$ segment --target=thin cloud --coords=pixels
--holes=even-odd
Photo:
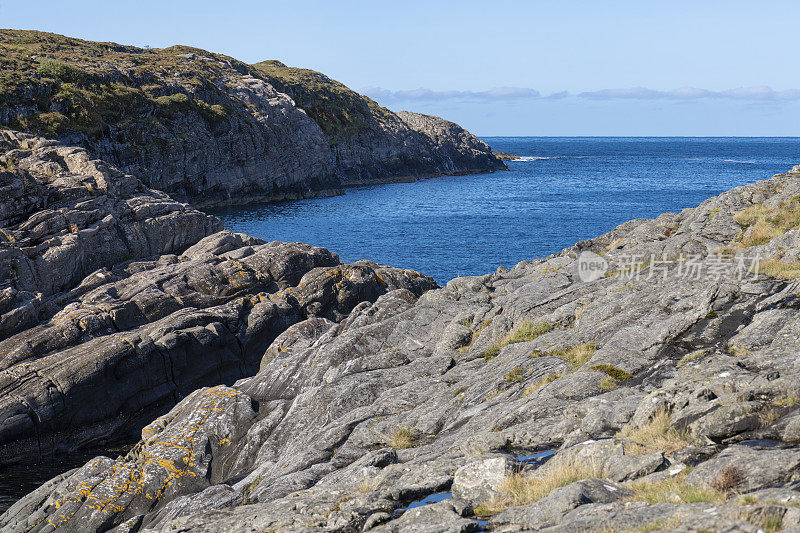
[[[582,92],[575,94],[565,91],[544,95],[535,89],[515,87],[503,87],[480,91],[437,91],[423,88],[412,90],[393,91],[375,87],[364,89],[364,94],[384,103],[403,101],[477,101],[484,102],[501,101],[575,98],[595,100],[615,100],[624,99],[647,100],[679,100],[724,99],[759,102],[768,101],[789,101],[800,100],[800,89],[777,91],[767,86],[755,86],[716,91],[692,87],[685,87],[664,91],[641,87],[606,89]]]
[[[513,87],[501,87],[483,91],[438,91],[422,88],[411,90],[392,91],[375,87],[369,87],[362,92],[366,95],[377,100],[391,101],[422,100],[432,101],[445,100],[477,100],[481,101],[498,100],[510,100],[536,98],[541,98],[540,92],[534,89]]]

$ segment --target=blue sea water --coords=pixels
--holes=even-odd
[[[691,207],[730,188],[783,172],[800,163],[800,138],[571,138],[491,137],[483,139],[494,149],[523,156],[525,160],[508,162],[510,171],[466,176],[447,176],[414,182],[358,187],[339,197],[310,199],[270,205],[236,207],[215,211],[229,230],[244,232],[268,240],[297,241],[327,247],[346,262],[367,259],[393,266],[413,269],[432,276],[442,285],[453,277],[489,273],[501,265],[510,267],[520,261],[550,255],[581,240],[597,236],[630,219],[654,217],[663,212]]]

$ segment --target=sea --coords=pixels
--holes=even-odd
[[[508,162],[509,171],[425,179],[416,182],[383,184],[348,189],[343,196],[307,199],[276,204],[232,207],[214,211],[231,231],[243,232],[270,241],[296,241],[329,248],[347,263],[363,259],[397,267],[413,269],[430,276],[442,285],[454,277],[487,274],[502,266],[509,268],[521,261],[548,256],[584,239],[598,236],[631,219],[648,218],[694,206],[728,189],[787,171],[800,162],[800,138],[483,137],[493,149],[521,156],[519,160]]]

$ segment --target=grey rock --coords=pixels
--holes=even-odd
[[[606,472],[609,478],[618,481],[622,481],[634,479],[650,474],[660,467],[664,461],[663,455],[659,453],[644,455],[624,454],[625,447],[624,442],[614,439],[605,439],[597,441],[589,441],[561,450],[538,471],[536,475],[546,475],[550,472],[565,469],[578,469],[588,471]]]
[[[776,449],[759,449],[751,446],[733,445],[723,450],[715,457],[696,466],[687,478],[687,482],[706,487],[729,485],[731,489],[747,492],[797,480],[798,472],[800,468],[800,448]]]
[[[521,470],[521,465],[509,454],[496,454],[487,454],[469,462],[455,471],[452,488],[452,492],[455,497],[465,500],[475,505],[485,502],[501,494],[500,489],[507,477]]]
[[[501,529],[505,526],[514,526],[532,530],[536,530],[557,524],[566,513],[580,506],[592,503],[610,503],[627,499],[632,497],[634,493],[622,485],[605,480],[593,478],[589,478],[554,490],[547,496],[534,504],[509,508],[490,520],[493,528]]]
[[[476,521],[461,517],[465,509],[452,501],[445,501],[405,511],[400,518],[370,530],[379,533],[409,533],[413,532],[436,533],[468,533],[480,531],[480,526]]]

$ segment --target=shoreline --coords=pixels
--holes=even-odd
[[[463,176],[483,174],[490,174],[508,171],[508,169],[498,169],[492,170],[477,169],[469,170],[411,176],[401,176],[368,180],[350,180],[341,183],[341,187],[328,189],[311,190],[306,192],[297,192],[277,193],[273,195],[252,196],[245,198],[216,201],[198,202],[183,198],[180,200],[197,208],[212,211],[229,207],[237,207],[261,205],[271,205],[307,199],[335,197],[345,195],[348,189],[378,185],[382,185],[398,183],[411,183],[448,176]]]

